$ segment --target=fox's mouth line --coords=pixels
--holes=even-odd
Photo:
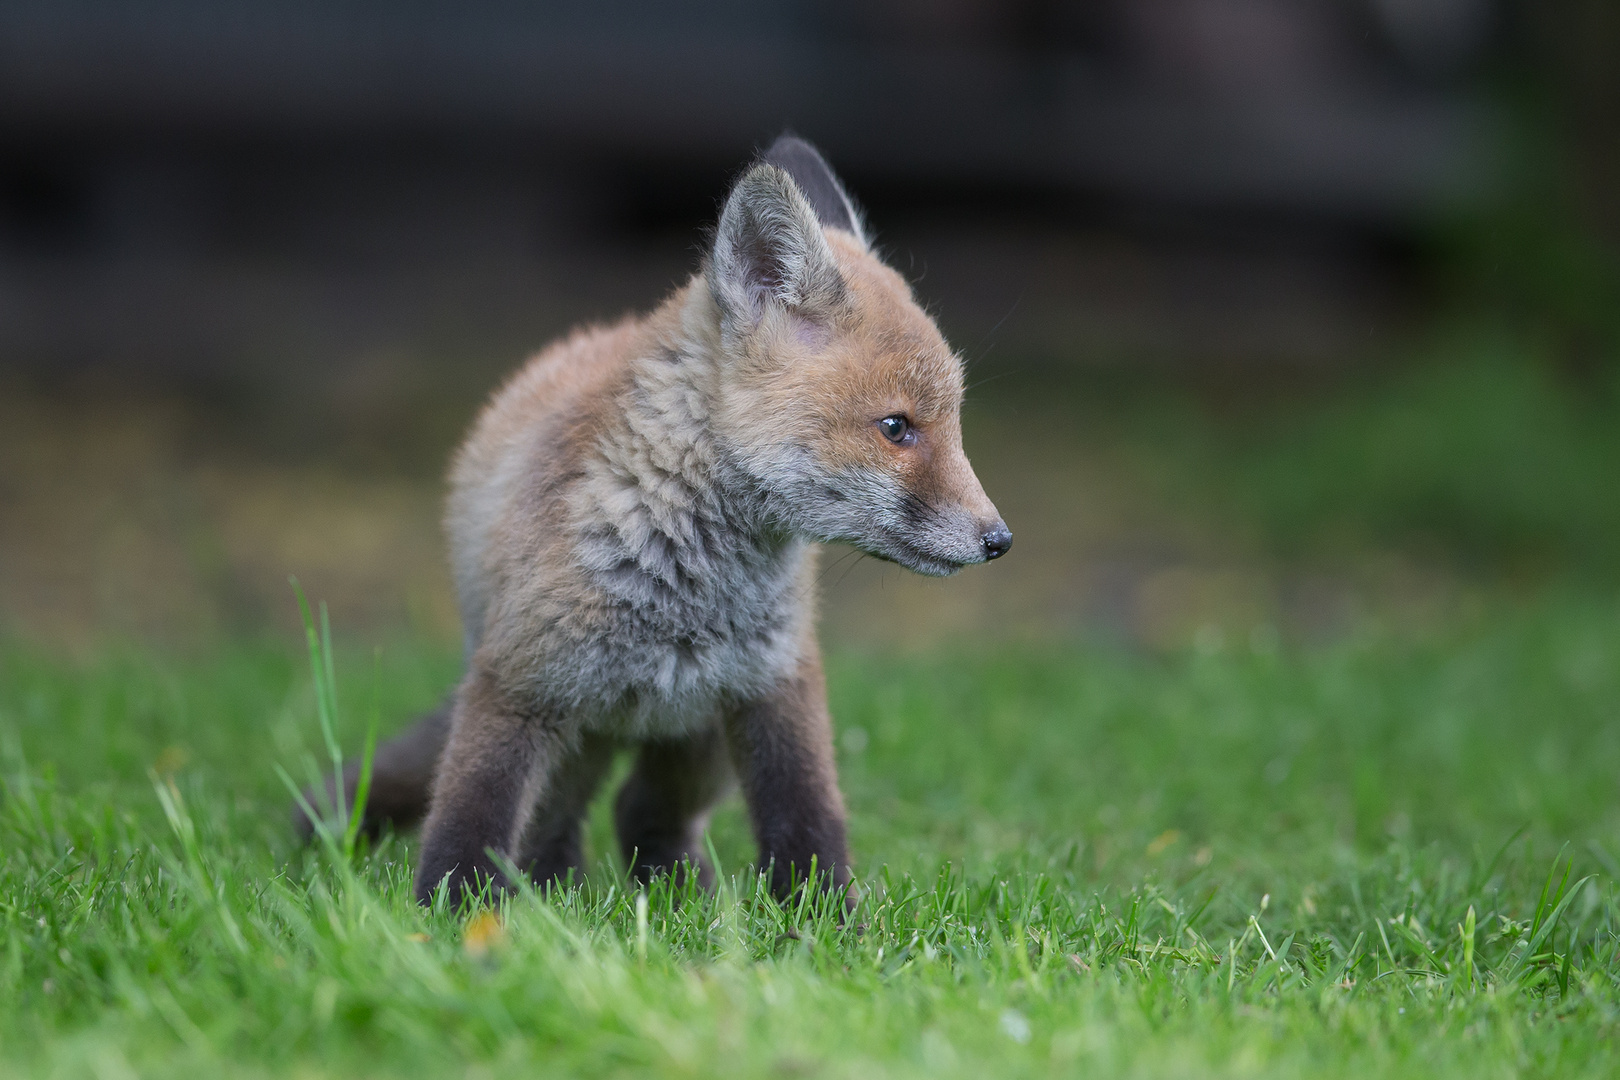
[[[934,568],[942,568],[947,575],[963,569],[971,563],[929,553],[906,541],[892,537],[886,539],[891,548],[889,552],[882,551],[862,545],[857,545],[863,552],[883,561],[902,566],[915,572],[928,573]]]

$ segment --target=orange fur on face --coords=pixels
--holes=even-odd
[[[912,535],[901,540],[940,555],[913,568],[944,573],[955,566],[979,560],[979,535],[1000,521],[962,450],[960,431],[963,367],[932,321],[916,303],[906,282],[843,229],[821,231],[842,282],[840,303],[819,311],[768,310],[722,374],[716,418],[723,438],[736,442],[745,457],[769,458],[772,447],[794,446],[811,457],[825,487],[846,486],[867,497],[906,502],[913,509]],[[808,529],[816,538],[847,540],[885,557],[896,557],[880,540],[872,544],[859,522],[846,529],[825,521],[822,530]],[[894,414],[904,417],[917,433],[914,446],[897,447],[882,435],[877,422]]]

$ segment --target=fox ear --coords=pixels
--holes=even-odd
[[[760,157],[761,162],[774,165],[787,172],[805,196],[823,226],[842,229],[852,234],[866,247],[867,241],[859,213],[843,185],[819,151],[807,141],[790,134],[783,134]]]
[[[733,188],[722,212],[706,273],[711,292],[720,303],[728,329],[751,330],[772,304],[813,318],[843,301],[846,288],[813,207],[788,173],[775,165],[763,163],[751,167]]]

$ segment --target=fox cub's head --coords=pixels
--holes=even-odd
[[[858,215],[837,178],[810,144],[785,135],[739,180],[726,201],[704,276],[720,321],[721,370],[713,428],[733,458],[764,494],[774,516],[793,531],[821,541],[843,541],[924,574],[943,575],[1006,553],[1012,536],[977,479],[962,449],[959,414],[963,393],[963,366],[901,277],[869,251]]]

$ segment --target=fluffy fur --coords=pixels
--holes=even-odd
[[[698,843],[711,805],[740,781],[765,864],[779,893],[816,871],[825,886],[845,887],[850,869],[814,624],[814,544],[841,540],[925,574],[945,574],[1003,553],[1011,540],[960,447],[961,365],[901,278],[870,252],[854,205],[813,147],[784,137],[739,179],[726,201],[704,269],[648,316],[576,333],[533,358],[491,401],[453,462],[446,525],[467,643],[468,669],[448,711],[380,750],[374,820],[408,821],[427,806],[417,892],[424,903],[444,884],[455,900],[503,880],[496,852],[544,882],[579,867],[579,817],[618,747],[638,747],[638,762],[616,805],[620,843],[642,877],[688,865],[707,878]],[[437,756],[430,798],[423,788],[423,760]]]

